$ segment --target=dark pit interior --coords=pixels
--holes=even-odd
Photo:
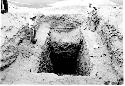
[[[50,56],[51,61],[53,65],[53,72],[56,74],[60,75],[67,74],[72,75],[70,74],[76,75],[77,73],[78,62],[77,61],[78,57],[77,59],[78,55],[78,51],[74,51],[73,53],[66,51],[68,52],[59,52],[57,53],[56,51],[56,53],[53,51],[51,51]]]
[[[74,43],[69,43],[59,44],[55,42],[50,42],[48,45],[48,49],[47,49],[49,53],[46,57],[46,54],[45,57],[43,57],[44,62],[42,60],[41,62],[39,70],[39,72],[40,72],[44,71],[42,72],[54,73],[58,75],[79,75],[79,56],[81,47],[82,41],[81,42],[76,44]],[[44,64],[44,67],[43,65]]]

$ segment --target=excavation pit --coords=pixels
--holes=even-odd
[[[38,69],[40,69],[39,73],[43,71],[44,72],[50,73],[54,73],[60,76],[65,75],[75,75],[73,76],[82,75],[87,75],[85,74],[86,72],[86,68],[84,67],[80,67],[81,65],[80,61],[81,57],[80,58],[81,54],[81,50],[80,52],[82,45],[82,41],[79,43],[66,43],[61,45],[57,43],[53,42],[54,43],[49,43],[48,50],[49,54],[47,56],[43,57],[44,62],[43,62],[39,65],[42,66]],[[85,69],[80,69],[80,68],[84,68]],[[43,65],[42,63],[44,63],[44,67]]]

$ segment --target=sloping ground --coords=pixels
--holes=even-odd
[[[31,15],[26,13],[26,14],[17,13],[17,14],[10,13],[3,15],[2,16],[2,27],[4,27],[1,32],[6,34],[2,36],[3,40],[6,35],[8,37],[7,42],[3,41],[1,45],[1,50],[4,50],[3,44],[5,46],[12,45],[18,49],[18,55],[16,60],[9,68],[4,71],[1,71],[0,75],[1,81],[0,83],[9,84],[20,84],[24,83],[27,84],[116,84],[120,83],[121,84],[119,80],[123,77],[123,69],[122,64],[118,63],[117,59],[121,57],[120,61],[121,59],[122,61],[122,44],[122,33],[121,29],[122,17],[121,19],[122,13],[122,8],[118,5],[116,8],[108,6],[106,7],[97,7],[97,11],[98,15],[103,19],[98,27],[94,32],[94,28],[91,28],[94,26],[93,23],[88,23],[91,25],[84,24],[78,29],[81,31],[81,35],[83,36],[86,43],[86,45],[87,51],[86,49],[87,56],[85,57],[89,57],[92,65],[92,71],[90,75],[91,76],[75,76],[69,75],[57,76],[56,74],[52,73],[36,73],[38,64],[38,58],[43,50],[41,48],[45,49],[45,46],[41,45],[38,43],[35,45],[30,44],[29,40],[25,40],[19,45],[18,46],[19,40],[20,38],[24,36],[23,34],[22,25],[27,25],[25,24],[29,22],[29,19]],[[63,11],[63,9],[67,8],[67,7],[63,8],[55,8],[55,9],[58,14],[62,11],[66,13],[68,10],[72,13],[77,13],[79,12],[84,15],[83,17],[86,17],[90,15],[86,15],[88,13],[92,11],[89,7],[90,11],[86,12],[87,9],[82,9],[85,7],[76,6],[80,8],[74,12],[73,11],[73,10],[78,8],[74,7],[68,7],[69,9]],[[116,28],[116,32],[112,32],[112,30],[108,29],[107,25],[112,25],[116,26],[112,29]],[[116,34],[114,33],[121,32],[114,37],[112,37],[111,33]],[[11,26],[12,30],[6,32]],[[107,45],[105,44],[108,44],[110,49],[107,49]],[[117,52],[117,54],[110,54],[113,52]],[[110,11],[106,10],[110,8],[111,9]],[[107,41],[106,39],[110,40],[112,42]],[[51,14],[53,14],[55,11],[53,12],[52,10]],[[103,35],[101,31],[105,33]],[[111,56],[113,59],[113,60],[110,58]],[[116,45],[120,45],[121,46],[116,46]],[[121,56],[117,56],[120,54]],[[107,12],[104,14],[102,13]],[[107,16],[104,15],[106,14]],[[12,38],[11,40],[9,39]],[[112,57],[117,57],[115,58]]]

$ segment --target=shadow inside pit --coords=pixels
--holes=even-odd
[[[60,76],[65,75],[73,75],[77,76],[78,75],[82,75],[79,72],[79,65],[80,61],[79,63],[80,59],[79,61],[80,57],[80,52],[82,44],[82,40],[80,43],[76,44],[75,43],[73,44],[67,43],[60,45],[58,43],[54,42],[49,43],[48,50],[49,54],[41,59],[44,61],[41,61],[40,67],[38,73],[45,72],[50,73],[54,73]],[[44,63],[44,67],[43,65]],[[85,75],[84,73],[83,75]]]

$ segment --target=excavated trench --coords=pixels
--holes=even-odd
[[[49,42],[48,45],[47,52],[50,54],[43,56],[45,57],[41,57],[43,58],[41,61],[38,73],[45,72],[58,74],[56,75],[85,75],[87,74],[80,74],[81,70],[80,71],[80,56],[81,52],[80,52],[82,45],[83,41],[81,39],[79,43],[66,43],[60,44],[56,42]],[[82,70],[85,73],[84,71],[85,71],[87,70]]]

